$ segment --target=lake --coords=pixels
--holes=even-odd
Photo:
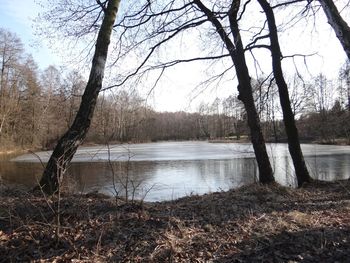
[[[65,185],[69,185],[70,190],[77,192],[88,192],[96,190],[106,194],[124,196],[127,187],[129,198],[143,199],[150,201],[170,200],[193,194],[199,194],[230,189],[254,182],[259,177],[253,151],[251,144],[194,142],[167,142],[103,146],[83,147],[79,148],[68,170],[68,174],[65,178]],[[350,147],[308,144],[303,144],[302,149],[310,172],[313,178],[324,180],[346,179],[350,177]],[[29,189],[35,185],[43,169],[41,162],[47,162],[51,152],[38,152],[34,154],[27,154],[16,157],[10,160],[0,160],[0,176],[4,184],[19,184]],[[267,146],[275,174],[275,178],[280,184],[294,187],[296,183],[292,164],[286,144],[268,144]]]

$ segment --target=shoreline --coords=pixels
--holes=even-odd
[[[5,150],[0,150],[0,157],[11,156],[15,156],[28,153],[31,152],[33,150],[27,149],[23,149],[13,148],[15,149]],[[33,151],[37,151],[39,149],[34,149]]]
[[[197,142],[220,143],[239,143],[246,144],[252,142],[246,136],[242,136],[243,138],[237,140],[236,138],[230,139],[225,139],[217,138],[219,139],[191,140],[174,140],[156,141],[134,142],[112,142],[108,145],[119,145],[138,144],[138,145],[150,143],[175,142]],[[16,147],[12,147],[14,148],[8,149],[0,150],[0,156],[4,155],[21,154],[28,153],[32,151],[34,152],[41,151],[51,151],[54,149],[39,148],[29,149],[31,148],[24,149]],[[336,146],[350,146],[345,139],[340,139],[333,142],[325,142],[314,140],[300,140],[300,144],[314,144]],[[106,144],[103,144],[91,142],[86,142],[79,146],[80,147],[106,146]],[[266,143],[281,143],[288,144],[287,140],[282,140],[278,142],[271,140],[267,140]]]

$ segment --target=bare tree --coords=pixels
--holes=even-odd
[[[340,84],[339,91],[340,98],[339,98],[341,102],[350,113],[350,61],[348,60],[342,67],[340,70],[339,75]]]
[[[325,113],[330,110],[334,101],[333,102],[334,91],[335,91],[332,86],[333,86],[331,82],[324,74],[321,73],[315,77],[314,80],[313,85],[313,89],[309,91],[313,93],[313,103],[314,111],[320,113]]]
[[[288,85],[290,92],[290,94],[291,104],[294,116],[296,117],[307,112],[308,108],[310,107],[310,103],[312,99],[313,95],[310,91],[311,89],[312,91],[311,84],[307,83],[296,74],[294,74],[292,78],[288,80]]]
[[[18,83],[20,79],[20,73],[19,75],[21,61],[24,51],[23,46],[20,39],[14,34],[4,29],[0,28],[0,97],[0,142],[3,146],[6,143],[3,139],[5,133],[9,126],[10,121],[10,117],[15,111],[16,105],[16,101],[18,101]]]
[[[84,81],[82,76],[77,71],[73,71],[68,74],[64,80],[64,87],[61,91],[61,97],[64,108],[63,110],[66,127],[66,129],[69,129],[73,122],[79,108],[81,102],[81,98],[84,91],[86,85],[86,81]]]
[[[278,87],[280,102],[283,114],[283,119],[286,129],[288,139],[288,143],[289,151],[293,161],[299,188],[306,182],[310,182],[312,180],[308,172],[301,149],[299,139],[299,134],[295,122],[294,115],[292,110],[291,103],[289,96],[288,87],[284,78],[281,63],[282,55],[279,43],[276,23],[274,13],[272,8],[269,3],[265,0],[257,0],[264,11],[266,17],[269,30],[270,47],[269,48],[271,52],[272,56],[272,64],[274,76]]]
[[[98,34],[88,82],[86,86],[78,112],[73,123],[67,132],[59,140],[47,164],[40,182],[40,186],[46,194],[52,194],[56,192],[63,175],[60,171],[65,171],[78,147],[84,140],[88,131],[93,115],[98,95],[102,87],[104,72],[112,30],[116,19],[116,15],[118,11],[120,0],[110,0],[103,3],[97,1],[98,4],[103,11],[104,16]]]
[[[28,56],[23,65],[22,76],[23,83],[22,90],[21,94],[20,113],[23,116],[19,126],[21,131],[20,133],[22,141],[23,146],[27,145],[34,146],[38,145],[38,138],[40,126],[39,119],[41,109],[40,101],[41,89],[38,78],[37,73],[37,66],[34,60],[31,56]]]
[[[136,59],[138,66],[127,72],[126,77],[122,77],[113,85],[104,89],[121,86],[131,79],[137,77],[136,83],[142,82],[142,78],[146,79],[151,71],[159,73],[155,81],[154,87],[162,76],[167,68],[176,66],[182,63],[209,61],[212,65],[219,61],[225,60],[223,64],[227,67],[214,77],[215,81],[221,78],[235,67],[238,81],[239,98],[244,104],[247,114],[247,119],[250,130],[250,134],[259,168],[260,182],[267,183],[274,181],[271,165],[268,157],[259,119],[254,102],[250,77],[245,58],[243,45],[238,25],[240,1],[229,4],[216,1],[211,11],[200,1],[160,1],[156,3],[151,1],[136,1],[130,4],[130,9],[120,20],[114,28],[121,33],[116,50],[117,56],[115,60],[116,65],[132,54]],[[204,35],[211,35],[214,28],[215,37],[209,38],[214,50],[205,49],[206,56],[201,55],[183,58],[171,56],[166,62],[157,60],[155,55],[163,48],[174,48],[169,43],[185,36],[184,32],[194,32],[205,29]],[[223,10],[216,11],[217,7]],[[211,25],[208,28],[208,21]],[[225,24],[220,23],[225,20]],[[204,79],[203,83],[208,82]]]
[[[266,149],[265,142],[262,132],[259,117],[254,102],[252,91],[251,80],[247,66],[244,53],[245,52],[242,41],[238,24],[238,13],[240,5],[240,1],[233,1],[230,5],[227,15],[229,20],[229,25],[234,41],[232,41],[229,35],[215,13],[208,8],[199,0],[192,1],[197,5],[199,9],[203,12],[214,27],[219,35],[229,53],[236,70],[236,72],[239,84],[238,86],[239,98],[243,103],[247,112],[248,122],[251,134],[251,139],[253,146],[259,169],[259,181],[263,183],[269,183],[274,182],[274,178],[273,173]]]
[[[335,4],[333,0],[318,0],[322,7],[324,12],[326,15],[329,23],[333,29],[343,48],[349,60],[350,60],[350,27],[342,17]]]

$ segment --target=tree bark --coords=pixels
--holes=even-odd
[[[298,130],[295,123],[295,120],[291,105],[288,89],[288,87],[285,81],[283,74],[281,62],[281,57],[282,57],[279,43],[277,29],[274,15],[273,10],[270,5],[266,0],[258,0],[266,16],[269,30],[270,48],[271,53],[272,57],[272,64],[274,76],[278,87],[280,102],[283,114],[283,118],[288,140],[288,145],[290,154],[292,158],[299,187],[300,187],[306,182],[312,181],[306,166],[300,144]]]
[[[104,17],[98,34],[88,82],[86,86],[78,112],[73,123],[66,133],[60,138],[47,164],[40,182],[40,186],[45,193],[51,195],[55,193],[59,189],[59,185],[63,177],[64,173],[73,157],[78,147],[84,140],[88,131],[93,115],[98,95],[101,89],[110,40],[113,27],[119,7],[120,0],[109,0],[107,6],[104,10]]]
[[[346,22],[341,16],[338,10],[333,1],[334,0],[319,0],[324,12],[327,17],[329,23],[333,29],[343,48],[349,60],[350,60],[350,28]]]
[[[239,98],[243,103],[247,113],[248,124],[251,134],[251,140],[258,165],[259,171],[259,181],[262,183],[270,183],[275,182],[272,169],[267,152],[264,138],[262,132],[259,117],[254,102],[252,90],[251,81],[246,63],[243,46],[237,21],[237,14],[240,3],[240,1],[233,1],[232,6],[230,9],[229,16],[231,30],[234,38],[234,44],[230,39],[224,28],[218,19],[200,0],[194,0],[194,2],[199,8],[208,18],[209,21],[213,24],[229,52],[234,65],[235,65],[236,72],[239,84],[238,86]]]

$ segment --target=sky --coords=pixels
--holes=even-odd
[[[21,39],[26,51],[32,55],[40,68],[43,69],[52,64],[59,64],[60,60],[47,46],[44,41],[38,40],[34,34],[35,28],[33,21],[37,15],[40,10],[39,6],[32,0],[0,0],[0,27],[4,28],[16,34]]]
[[[283,35],[280,40],[284,55],[293,54],[297,49],[297,53],[309,53],[318,52],[319,54],[313,57],[308,60],[308,68],[300,66],[302,72],[310,71],[310,76],[315,75],[321,72],[331,78],[335,78],[341,65],[345,62],[346,56],[337,38],[327,23],[325,17],[321,16],[317,22],[320,26],[315,30],[304,28],[296,28]],[[202,68],[195,65],[185,65],[171,70],[171,74],[167,73],[162,81],[162,85],[154,90],[148,101],[156,110],[165,111],[175,111],[179,110],[196,111],[200,101],[212,101],[217,97],[226,97],[234,93],[236,84],[226,84],[219,90],[214,88],[206,91],[197,98],[193,100],[196,94],[193,90],[197,82],[198,84],[205,73]],[[25,50],[33,55],[34,59],[38,64],[40,69],[43,69],[50,65],[61,66],[64,62],[64,58],[56,54],[54,50],[49,49],[47,44],[44,39],[39,39],[34,34],[35,25],[32,21],[40,11],[40,7],[35,3],[35,0],[0,0],[0,27],[7,29],[17,34],[25,45]],[[284,62],[285,70],[291,75],[295,70],[293,64],[290,59],[289,61]],[[270,65],[269,56],[265,55],[265,59],[262,59],[262,64]],[[313,38],[309,38],[312,31]],[[300,64],[304,63],[299,59]]]

